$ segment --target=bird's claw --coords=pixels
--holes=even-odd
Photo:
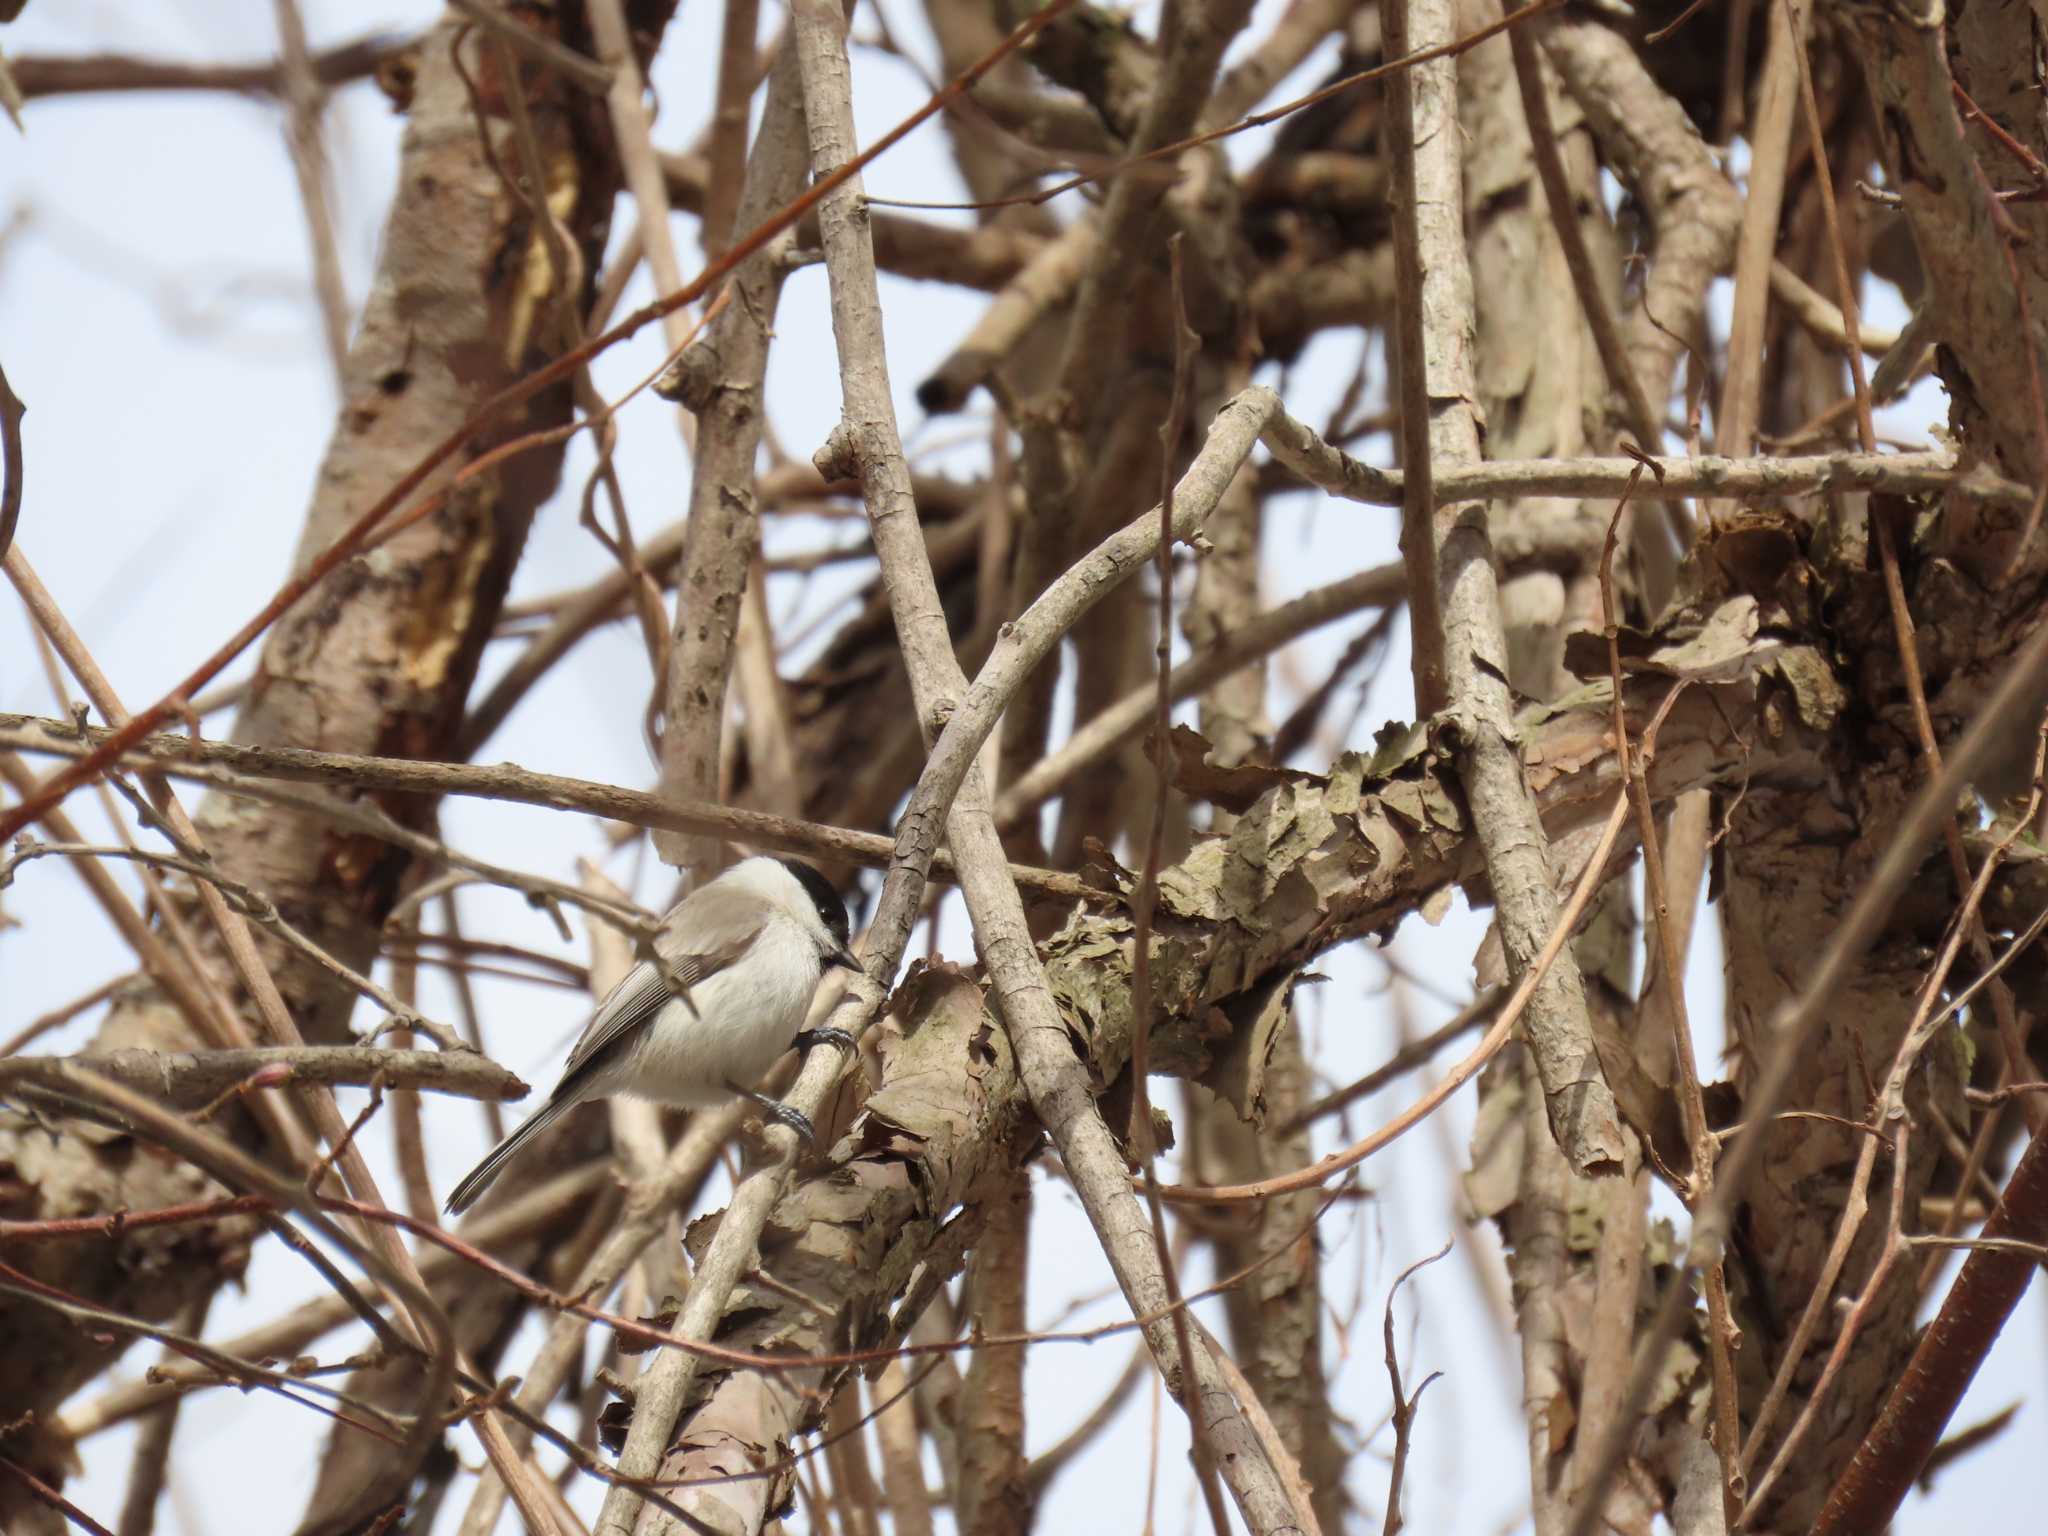
[[[759,1092],[734,1089],[759,1108],[768,1120],[792,1130],[808,1148],[814,1146],[816,1139],[814,1126],[808,1116],[790,1106]]]
[[[849,1053],[854,1051],[856,1043],[851,1033],[838,1027],[827,1026],[814,1029],[801,1030],[793,1037],[792,1046],[800,1053],[806,1054],[813,1049],[826,1044],[837,1046]]]
[[[765,1097],[758,1102],[764,1113],[777,1123],[795,1132],[806,1147],[814,1146],[816,1139],[814,1127],[810,1119],[799,1110]]]

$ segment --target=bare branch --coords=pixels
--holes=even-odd
[[[336,242],[330,172],[320,124],[326,96],[310,58],[303,20],[295,0],[273,0],[280,43],[280,66],[288,117],[288,141],[308,228],[316,291],[330,360],[338,382],[344,377],[348,347],[348,313]]]
[[[1547,841],[1514,744],[1506,648],[1485,508],[1438,484],[1438,467],[1475,465],[1481,457],[1472,364],[1473,298],[1462,216],[1460,131],[1456,113],[1456,68],[1447,58],[1398,74],[1391,85],[1397,272],[1401,275],[1400,394],[1408,481],[1405,487],[1402,542],[1410,577],[1418,711],[1439,714],[1457,749],[1461,781],[1488,864],[1511,971],[1519,980],[1557,926],[1559,909],[1547,866]],[[1624,1157],[1619,1112],[1599,1065],[1577,960],[1566,950],[1531,999],[1526,1032],[1542,1079],[1553,1132],[1571,1167],[1582,1174],[1619,1172]],[[1443,46],[1457,35],[1449,0],[1406,0],[1390,14],[1389,47],[1400,53]]]
[[[366,1086],[376,1083],[493,1101],[519,1100],[530,1091],[525,1083],[490,1059],[467,1051],[388,1050],[370,1046],[295,1046],[166,1053],[136,1048],[65,1058],[77,1064],[182,1109],[208,1105],[227,1093],[289,1083]]]
[[[29,100],[71,94],[146,91],[230,91],[284,96],[287,86],[287,68],[279,59],[243,65],[173,63],[112,54],[64,58],[32,55],[12,57],[7,63],[23,96]],[[362,79],[416,47],[418,41],[375,34],[310,54],[308,61],[314,80],[325,89]]]
[[[510,764],[474,765],[315,752],[297,748],[254,748],[167,735],[142,738],[125,751],[136,763],[238,792],[261,794],[248,780],[274,778],[432,796],[469,795],[589,813],[634,825],[718,836],[762,848],[819,855],[871,867],[888,867],[894,844],[886,837],[718,805],[676,805],[644,792],[534,772]],[[83,741],[69,724],[38,717],[0,714],[0,746],[79,758],[112,734],[88,728]],[[1055,900],[1101,900],[1101,893],[1075,876],[1017,865],[1017,878],[1029,888]],[[934,856],[939,878],[958,879],[949,854]]]

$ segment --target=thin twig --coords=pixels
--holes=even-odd
[[[1599,578],[1611,679],[1615,688],[1614,747],[1635,808],[1642,851],[1646,894],[1655,922],[1664,975],[1673,981],[1662,993],[1670,1011],[1675,1063],[1674,1086],[1691,1155],[1684,1192],[1689,1209],[1696,1211],[1712,1198],[1716,1147],[1708,1122],[1683,986],[1684,965],[1672,919],[1672,905],[1655,810],[1644,773],[1631,744],[1621,699],[1622,669],[1619,610],[1613,568],[1622,517],[1631,497],[1625,492],[1610,521],[1601,555]],[[1708,1305],[1713,1439],[1720,1465],[1724,1520],[1732,1525],[1742,1507],[1739,1408],[1733,1358],[1741,1336],[1731,1318],[1724,1266],[1717,1258],[1705,1266],[1704,1287]]]
[[[171,1398],[148,1415],[138,1435],[122,1506],[118,1536],[150,1536],[155,1527],[156,1509],[164,1490],[182,1402]],[[203,1295],[192,1300],[179,1320],[180,1331],[191,1337],[203,1333],[212,1295]],[[174,1351],[166,1347],[159,1361],[170,1364],[177,1358]]]
[[[113,1110],[149,1137],[228,1185],[253,1191],[297,1212],[329,1242],[339,1245],[378,1280],[412,1330],[411,1337],[392,1335],[403,1344],[415,1342],[427,1358],[420,1404],[438,1406],[452,1385],[457,1347],[445,1314],[420,1279],[408,1253],[389,1226],[374,1224],[391,1239],[385,1242],[360,1242],[325,1214],[321,1203],[295,1180],[276,1174],[226,1141],[107,1078],[64,1062],[17,1057],[0,1062],[0,1084],[32,1085],[75,1094]],[[379,1508],[418,1464],[440,1427],[433,1413],[422,1411],[389,1463],[389,1473],[364,1488],[349,1510],[336,1513],[361,1517]],[[364,1180],[372,1203],[349,1203],[360,1214],[383,1210],[372,1181]],[[329,1138],[337,1148],[343,1144],[345,1128]]]
[[[562,1207],[590,1198],[610,1175],[607,1160],[594,1160],[545,1180],[500,1207],[474,1214],[461,1230],[483,1252],[520,1241],[557,1218]],[[72,1443],[131,1419],[172,1396],[188,1391],[227,1384],[232,1381],[205,1364],[183,1363],[152,1369],[147,1379],[114,1385],[87,1403],[70,1409],[55,1421],[55,1430]],[[219,1346],[222,1354],[249,1361],[296,1357],[325,1334],[350,1322],[357,1315],[347,1299],[336,1295],[320,1296]],[[426,1248],[419,1264],[424,1279],[441,1286],[460,1270],[464,1260],[444,1248]],[[126,1223],[164,1219],[210,1219],[204,1214],[174,1210],[132,1214],[120,1219]],[[220,1202],[201,1202],[211,1211]]]
[[[1745,1109],[1752,1122],[1766,1123],[1782,1109],[1795,1071],[1841,983],[1875,938],[1898,896],[1921,865],[1926,845],[1952,813],[1956,797],[2004,737],[2015,712],[2031,714],[2048,680],[2048,625],[2042,625],[2019,647],[1945,764],[1939,777],[1923,785],[1898,819],[1891,842],[1820,953],[1801,990],[1777,1009],[1762,1037],[1773,1042]],[[1622,1408],[1592,1459],[1583,1502],[1575,1512],[1569,1536],[1590,1536],[1665,1360],[1666,1353],[1688,1308],[1692,1278],[1721,1248],[1734,1207],[1766,1144],[1766,1136],[1743,1136],[1721,1169],[1710,1201],[1696,1214],[1686,1261],[1674,1268],[1636,1354]],[[2048,1151],[2040,1159],[2048,1171]]]
[[[0,476],[5,478],[0,483],[0,558],[4,558],[12,545],[23,500],[25,467],[22,432],[22,422],[26,412],[26,406],[13,392],[4,372],[0,369]]]
[[[392,1229],[372,1223],[363,1232],[368,1248],[377,1256],[372,1270],[418,1345],[433,1344],[435,1365],[425,1377],[429,1402],[446,1392],[461,1360],[444,1316],[426,1292],[411,1254]],[[6,572],[45,633],[116,734],[137,734],[135,721],[17,547],[3,557]],[[243,916],[234,911],[213,878],[201,879],[197,891],[262,1019],[278,1044],[303,1046],[304,1040]],[[353,1146],[331,1091],[317,1084],[301,1095],[349,1190],[370,1208],[384,1205],[376,1179],[360,1151]],[[526,1470],[512,1465],[503,1429],[493,1412],[478,1415],[478,1432],[494,1464],[520,1489],[522,1512],[545,1533],[555,1529],[551,1517],[536,1502]],[[197,859],[212,862],[194,823],[162,775],[148,781],[162,829]],[[387,1495],[389,1479],[409,1476],[427,1450],[422,1431],[413,1432],[387,1474],[365,1484],[344,1517],[362,1512]],[[275,1122],[297,1170],[311,1165],[295,1122],[277,1113]],[[102,1079],[99,1091],[144,1102]],[[416,1297],[425,1296],[430,1311],[423,1319]],[[230,1009],[226,1019],[239,1031],[241,1017]]]
[[[14,1035],[0,1044],[0,1057],[13,1056],[45,1034],[60,1027],[79,1015],[106,1000],[129,981],[129,976],[117,975],[77,998],[40,1015]]]
[[[34,1499],[93,1536],[115,1536],[107,1528],[63,1496],[60,1492],[9,1458],[0,1455],[0,1468],[23,1484]]]
[[[971,743],[950,787],[937,785],[932,769],[947,744],[942,736],[900,822],[898,861],[885,885],[865,954],[872,975],[878,956],[899,954],[918,907],[923,871],[943,825],[962,857],[965,892],[979,947],[987,958],[1022,1085],[1052,1138],[1134,1312],[1152,1313],[1165,1285],[1142,1211],[1124,1175],[1120,1155],[1086,1084],[1086,1069],[1063,1042],[1064,1031],[989,812],[988,787],[972,760],[988,726],[956,738]],[[930,739],[967,690],[909,492],[908,474],[890,396],[870,233],[856,181],[834,192],[820,207],[845,410],[822,462],[858,472],[922,729]],[[816,175],[830,173],[850,154],[853,134],[841,15],[833,0],[800,0],[794,11]],[[1205,1349],[1192,1350],[1210,1440],[1239,1508],[1256,1533],[1278,1528],[1292,1518],[1290,1501]],[[1146,1329],[1155,1360],[1170,1361],[1178,1350],[1172,1327]],[[808,1065],[799,1086],[825,1076]]]
[[[700,219],[701,243],[707,256],[716,257],[731,238],[741,197],[748,124],[748,104],[755,87],[755,55],[759,16],[759,0],[724,0],[717,83],[708,133],[706,195]]]
[[[235,92],[283,96],[287,87],[285,66],[275,58],[245,65],[173,62],[115,54],[68,57],[30,56],[9,58],[8,66],[24,98],[31,100],[72,94],[177,91],[181,90]],[[416,40],[375,33],[310,54],[308,62],[314,79],[325,89],[364,79],[416,46]]]
[[[611,88],[611,70],[533,27],[523,25],[505,13],[496,0],[448,0],[452,8],[481,25],[499,39],[593,96],[602,96]]]
[[[605,332],[505,386],[418,460],[384,495],[369,506],[325,549],[282,586],[261,610],[161,699],[132,716],[86,758],[61,771],[37,793],[0,814],[0,843],[4,843],[69,791],[106,767],[120,752],[165,723],[290,608],[349,559],[423,486],[437,469],[465,448],[486,425],[547,387],[570,377],[595,357],[656,320],[703,297],[744,258],[763,246],[969,88],[977,79],[1067,11],[1076,0],[1052,0],[1005,37],[1002,43],[869,147],[812,184],[804,194],[731,247],[687,285],[648,304]]]
[[[231,791],[249,778],[278,778],[431,796],[468,795],[578,811],[643,827],[660,827],[720,837],[761,848],[820,856],[869,867],[888,868],[895,845],[889,837],[712,804],[671,804],[654,795],[589,781],[537,773],[511,764],[475,765],[316,752],[293,748],[254,748],[164,734],[126,744],[123,759],[179,777],[191,777]],[[102,746],[114,733],[89,728],[83,740],[67,724],[39,717],[0,714],[0,746],[79,757]],[[1104,901],[1104,894],[1073,875],[1026,866],[1013,866],[1018,882],[1050,899]],[[934,876],[956,882],[959,876],[949,853],[935,855]]]
[[[329,358],[338,383],[344,378],[348,352],[348,313],[335,232],[329,164],[320,127],[326,94],[313,69],[304,26],[296,0],[272,0],[280,44],[280,77],[288,115],[287,136],[311,245],[314,281]]]
[[[1560,153],[1540,60],[1539,43],[1531,28],[1518,26],[1508,33],[1513,65],[1530,135],[1530,148],[1559,245],[1609,385],[1623,400],[1627,422],[1640,451],[1647,453],[1663,444],[1662,411],[1650,399],[1628,355],[1618,321],[1609,305],[1580,221],[1579,207]],[[1677,565],[1670,547],[1660,536],[1638,529],[1631,523],[1631,541],[1658,579],[1644,595],[1649,613],[1658,613],[1670,595]],[[1694,531],[1691,517],[1677,497],[1664,501],[1671,536],[1680,552],[1691,548]]]
[[[1446,490],[1439,471],[1482,461],[1478,387],[1473,371],[1474,292],[1463,228],[1463,135],[1458,122],[1456,68],[1444,59],[1398,75],[1388,89],[1398,323],[1396,357],[1405,474],[1401,545],[1408,571],[1417,717],[1440,717],[1495,893],[1496,916],[1511,974],[1524,973],[1560,925],[1557,900],[1548,865],[1549,842],[1515,742],[1506,639],[1486,506]],[[1619,1173],[1625,1148],[1619,1110],[1599,1064],[1581,971],[1571,950],[1561,947],[1528,1002],[1525,1035],[1538,1070],[1548,1122],[1568,1165],[1583,1177]],[[1438,45],[1456,35],[1451,0],[1405,0],[1387,13],[1388,47],[1397,52]],[[1534,4],[1514,13],[1520,19],[1542,9]]]
[[[1412,1424],[1423,1393],[1442,1373],[1433,1371],[1418,1385],[1412,1396],[1404,1393],[1396,1350],[1393,1305],[1401,1287],[1418,1271],[1441,1260],[1451,1251],[1452,1243],[1448,1241],[1438,1251],[1415,1262],[1402,1271],[1390,1289],[1383,1316],[1384,1358],[1392,1393],[1391,1423],[1396,1437],[1389,1477],[1383,1536],[1396,1536],[1405,1523],[1401,1511],[1402,1483],[1411,1446]]]
[[[1166,683],[1171,703],[1191,697],[1312,630],[1371,606],[1397,604],[1405,594],[1405,572],[1397,563],[1358,572],[1262,612],[1245,624],[1228,631],[1172,669]],[[999,826],[1008,829],[1143,729],[1156,713],[1155,683],[1141,684],[1076,728],[1059,748],[1000,790],[994,811]]]
[[[1910,496],[1955,492],[2003,508],[2031,508],[2035,492],[1978,464],[1967,468],[1946,453],[1844,454],[1733,458],[1708,455],[1650,457],[1646,463],[1666,493],[1723,498],[1775,498],[1838,491],[1875,491]],[[1542,496],[1607,499],[1619,496],[1641,460],[1630,457],[1494,461],[1438,466],[1432,471],[1440,503]],[[1279,460],[1305,480],[1343,498],[1369,505],[1400,505],[1406,481],[1403,472],[1370,467],[1323,443],[1315,433],[1283,417],[1276,420],[1263,441]]]
[[[738,1127],[747,1104],[737,1101],[724,1107],[694,1115],[673,1149],[652,1148],[653,1156],[627,1160],[628,1178],[624,1210],[577,1274],[571,1294],[596,1299],[611,1289],[662,1231],[672,1211],[688,1207]],[[543,1343],[527,1367],[512,1401],[531,1414],[543,1414],[582,1356],[589,1319],[566,1311],[554,1320]],[[503,1481],[487,1470],[476,1486],[461,1525],[462,1536],[486,1536],[498,1526],[507,1494]],[[630,955],[629,944],[600,945],[601,931],[593,928],[590,982],[593,1001],[601,999],[625,972]],[[520,1434],[513,1441],[524,1452],[527,1437]]]
[[[371,978],[351,968],[283,919],[274,901],[263,894],[227,876],[215,863],[180,854],[164,854],[127,846],[79,843],[49,844],[19,838],[13,851],[0,859],[0,885],[11,879],[18,866],[43,857],[92,858],[125,860],[179,873],[218,889],[233,914],[256,921],[354,991],[376,1003],[390,1018],[441,1032],[445,1037],[436,1043],[453,1044],[454,1036],[406,1007],[402,1001]]]
[[[1955,1008],[1937,1006],[1967,934],[1981,931],[1980,908],[2003,859],[2040,806],[2040,769],[2048,747],[2048,724],[2037,741],[2035,790],[2023,814],[2014,819],[1968,886],[1933,966],[1928,971],[1881,1088],[1872,1095],[1866,1128],[1874,1134],[1858,1149],[1858,1159],[1832,1246],[1742,1451],[1745,1472],[1760,1452],[1773,1414],[1783,1403],[1806,1348],[1821,1321],[1864,1214],[1882,1127],[1897,1126],[1896,1136],[1886,1145],[1892,1156],[1892,1220],[1886,1231],[1884,1251],[1839,1331],[1820,1380],[1804,1393],[1798,1416],[1751,1495],[1751,1508],[1760,1508],[1771,1487],[1791,1464],[1800,1441],[1816,1418],[1862,1324],[1880,1295],[1881,1283],[1897,1256],[1903,1232],[1899,1211],[1907,1184],[1906,1137],[1911,1128],[1906,1103],[1907,1084],[1921,1054]]]
[[[1506,995],[1500,987],[1491,987],[1482,992],[1431,1033],[1402,1045],[1389,1060],[1357,1080],[1320,1098],[1271,1128],[1272,1135],[1283,1136],[1331,1114],[1338,1113],[1409,1072],[1427,1064],[1443,1047],[1481,1024],[1489,1022]]]

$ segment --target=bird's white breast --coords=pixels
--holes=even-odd
[[[665,1004],[635,1051],[611,1064],[593,1086],[593,1096],[618,1093],[689,1107],[708,1107],[728,1102],[734,1090],[752,1090],[789,1045],[804,1020],[822,968],[815,946],[786,918],[770,919],[783,932],[765,931],[747,956],[689,989],[689,1004],[674,998]]]

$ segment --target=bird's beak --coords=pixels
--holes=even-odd
[[[841,968],[858,973],[864,969],[861,963],[848,949],[838,948],[826,954],[825,961],[826,968]]]

